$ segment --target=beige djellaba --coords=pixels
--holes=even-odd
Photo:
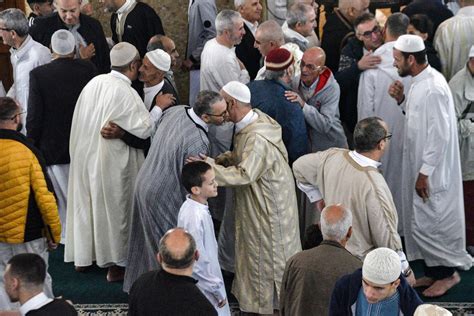
[[[259,118],[234,135],[234,150],[221,155],[214,160],[208,157],[207,161],[214,166],[217,184],[228,187],[234,187],[236,236],[235,251],[235,278],[232,291],[238,300],[242,311],[270,315],[277,306],[286,261],[301,249],[299,234],[298,215],[294,179],[288,163],[288,155],[282,140],[281,128],[278,123],[259,110],[254,110]]]

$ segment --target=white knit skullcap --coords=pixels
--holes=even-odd
[[[111,66],[120,67],[124,66],[130,63],[135,59],[138,54],[138,50],[131,44],[127,42],[121,42],[112,47],[110,52],[110,56]]]
[[[422,38],[419,36],[411,34],[406,34],[399,37],[394,45],[394,48],[402,52],[409,53],[413,53],[420,52],[426,49]]]
[[[57,54],[62,56],[70,54],[74,51],[75,47],[75,39],[73,34],[67,30],[62,29],[55,31],[51,38],[51,47],[53,52]]]
[[[474,45],[472,46],[471,46],[469,54],[469,58],[472,57],[474,57]]]
[[[249,104],[251,99],[251,96],[249,88],[244,84],[240,82],[236,81],[230,81],[221,89],[225,92],[230,96],[243,103]]]
[[[171,63],[171,59],[170,55],[163,50],[161,49],[157,49],[146,53],[145,57],[147,57],[154,66],[158,69],[166,72],[170,70]]]
[[[363,278],[373,283],[380,285],[390,284],[399,278],[401,273],[401,263],[399,255],[394,251],[388,248],[381,247],[371,251],[367,255],[364,260],[362,270],[362,274]]]
[[[415,311],[414,316],[452,316],[452,313],[446,309],[436,305],[428,304],[421,304],[423,305],[419,305]]]

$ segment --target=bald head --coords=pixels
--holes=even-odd
[[[305,55],[315,63],[321,66],[325,65],[326,57],[326,55],[323,49],[319,47],[313,47],[308,49],[307,49],[304,54]]]
[[[356,20],[355,19],[364,13],[368,12],[368,9],[370,2],[369,0],[339,0],[338,7],[341,13],[352,23]]]
[[[159,245],[159,257],[161,260],[161,264],[165,267],[175,269],[185,269],[191,266],[194,261],[196,249],[196,244],[193,237],[188,232],[181,228],[176,228],[168,231],[161,239]]]
[[[335,205],[326,206],[323,210],[321,214],[321,230],[324,240],[331,240],[340,242],[346,238],[352,225],[352,216],[351,211],[340,204]]]

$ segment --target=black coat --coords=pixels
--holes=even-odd
[[[69,138],[73,114],[77,100],[83,88],[97,73],[97,69],[92,62],[79,59],[62,58],[51,61],[51,63],[40,66],[34,69],[30,73],[30,87],[28,105],[28,112],[26,124],[27,136],[32,139],[36,147],[40,149],[44,156],[47,165],[66,164],[70,162],[69,151]]]
[[[122,41],[133,44],[139,52],[141,57],[143,58],[147,51],[146,50],[147,44],[150,38],[155,35],[160,34],[165,35],[160,17],[157,14],[150,6],[142,2],[137,2],[135,7],[127,16],[125,21],[124,30],[122,37]],[[111,17],[110,23],[112,32],[112,39],[115,43],[119,42],[116,30],[117,15],[115,12]]]
[[[244,22],[245,34],[240,44],[236,46],[235,52],[237,56],[244,65],[249,73],[251,80],[254,80],[258,72],[261,67],[260,65],[260,61],[262,57],[258,49],[254,47],[255,38],[250,30]]]
[[[99,21],[93,18],[83,14],[80,14],[80,26],[78,30],[79,33],[87,43],[93,43],[95,48],[95,56],[90,59],[96,66],[100,73],[106,73],[110,72],[110,63],[109,48],[101,25]],[[60,29],[68,29],[67,27],[60,18],[57,12],[49,16],[36,18],[34,24],[30,29],[30,34],[33,38],[33,39],[47,47],[50,47],[51,38],[54,32]]]

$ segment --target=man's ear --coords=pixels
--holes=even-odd
[[[157,259],[160,265],[162,265],[162,261],[163,261],[160,253],[157,254]]]
[[[194,254],[194,260],[197,261],[199,260],[200,254],[198,250],[196,250]]]
[[[195,195],[199,195],[200,193],[200,187],[196,186],[193,186],[191,189],[191,193]]]

